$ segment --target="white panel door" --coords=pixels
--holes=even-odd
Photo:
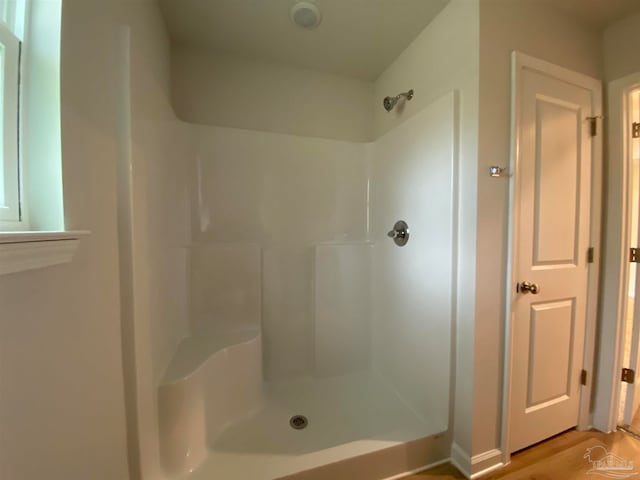
[[[599,84],[583,83],[583,77],[545,63],[534,62],[518,69],[516,88],[517,144],[515,161],[512,278],[511,354],[509,448],[513,452],[577,425],[580,403],[588,286],[588,270],[587,255],[590,238],[591,182],[592,172],[592,141],[589,118],[599,111]]]

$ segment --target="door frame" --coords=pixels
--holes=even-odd
[[[519,223],[519,215],[516,206],[520,200],[520,193],[516,187],[519,180],[519,133],[521,113],[520,99],[518,95],[521,90],[523,70],[534,70],[594,92],[592,108],[593,116],[602,117],[602,89],[600,81],[557,65],[514,51],[512,55],[510,168],[508,244],[508,257],[505,299],[504,356],[501,434],[502,461],[506,465],[510,460],[509,442],[510,436],[510,413],[513,350],[512,352],[515,289],[511,287],[519,281],[515,276],[515,256],[517,252],[515,247],[519,239],[516,227]],[[590,401],[591,397],[595,346],[600,258],[600,225],[602,198],[602,122],[598,119],[598,133],[592,146],[592,159],[590,233],[590,244],[595,250],[594,260],[589,269],[586,311],[587,315],[585,327],[585,345],[583,359],[583,368],[588,371],[587,385],[582,389],[577,423],[580,430],[590,428]]]
[[[626,271],[627,253],[630,246],[627,233],[630,196],[629,191],[630,180],[628,166],[629,129],[628,108],[628,93],[640,87],[640,73],[636,73],[608,83],[608,127],[607,212],[605,261],[603,265],[603,277],[602,302],[598,366],[599,376],[597,384],[593,417],[593,427],[609,433],[617,428],[617,415],[620,399],[620,377],[624,340],[624,325],[626,309],[626,293],[628,288]]]

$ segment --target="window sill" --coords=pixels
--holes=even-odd
[[[43,268],[70,262],[73,258],[81,238],[88,235],[88,231],[69,231],[65,232],[0,232],[0,275],[35,269]]]

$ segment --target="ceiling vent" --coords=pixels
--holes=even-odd
[[[322,20],[322,15],[320,9],[314,4],[306,1],[302,1],[293,5],[290,11],[290,17],[294,24],[302,28],[310,30],[319,26]]]

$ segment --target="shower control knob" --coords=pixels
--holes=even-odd
[[[539,294],[540,290],[539,286],[535,283],[527,282],[526,281],[519,283],[517,286],[517,292],[525,294],[530,293],[533,295],[535,295]]]
[[[409,239],[409,228],[407,223],[401,220],[395,223],[393,229],[386,234],[394,241],[397,246],[405,246]]]

